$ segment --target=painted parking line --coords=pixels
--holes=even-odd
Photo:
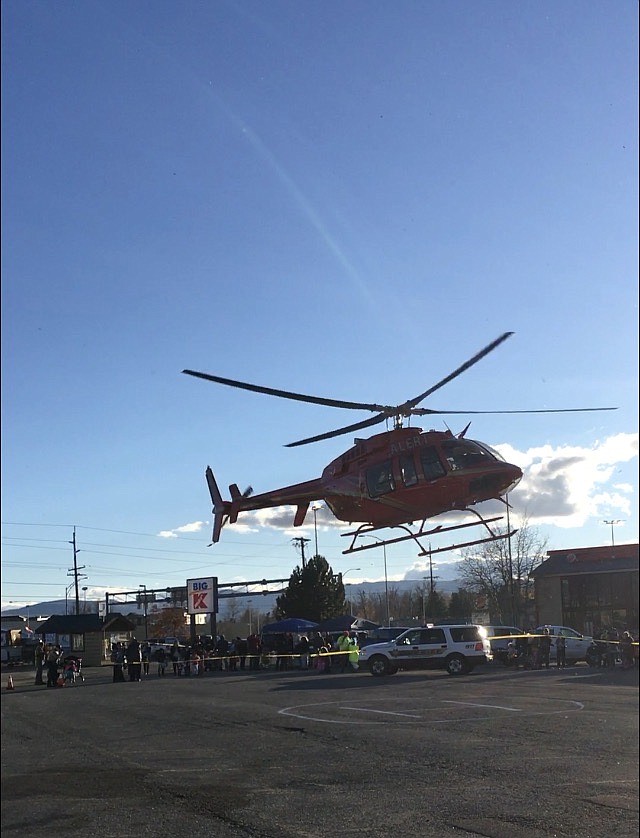
[[[532,705],[526,702],[524,707],[505,706],[495,703],[466,702],[453,700],[427,701],[423,710],[415,706],[404,709],[392,709],[389,705],[393,703],[386,699],[378,699],[388,705],[381,708],[363,704],[356,706],[347,706],[336,701],[322,702],[285,707],[276,712],[280,715],[328,724],[363,725],[381,725],[429,723],[430,725],[465,724],[494,720],[506,713],[524,713],[527,717],[557,715],[565,715],[583,710],[584,704],[576,700],[551,699],[542,711],[538,702]],[[482,715],[476,712],[481,710],[491,711]],[[395,701],[395,707],[401,706],[401,701]],[[376,703],[377,699],[372,699],[371,704]]]
[[[443,700],[442,703],[447,704],[451,704],[474,707],[478,707],[495,709],[508,711],[513,712],[522,712],[522,708],[505,707],[507,706],[488,704],[484,704],[469,702],[465,702],[449,700]]]
[[[414,714],[372,709],[373,708],[353,707],[342,706],[338,709],[359,712],[365,712],[384,715],[397,716],[401,716],[411,718],[423,718],[422,714]]]

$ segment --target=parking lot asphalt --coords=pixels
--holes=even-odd
[[[564,670],[514,671],[495,664],[456,678],[441,672],[402,673],[377,679],[367,673],[326,675],[314,671],[214,673],[200,678],[149,677],[139,682],[112,683],[110,666],[85,670],[85,683],[55,690],[33,685],[34,669],[2,672],[2,826],[6,836],[33,836],[54,832],[72,836],[211,836],[223,838],[348,838],[483,836],[495,838],[537,838],[542,835],[605,838],[638,835],[638,670],[592,670],[581,664]],[[15,689],[6,690],[10,673]]]

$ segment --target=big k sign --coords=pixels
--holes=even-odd
[[[204,578],[187,580],[187,596],[188,612],[190,615],[201,614],[212,614],[218,612],[218,581],[217,577]]]

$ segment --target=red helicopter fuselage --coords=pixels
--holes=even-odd
[[[213,541],[218,541],[223,523],[236,522],[239,512],[286,505],[297,506],[293,526],[303,525],[310,503],[323,499],[337,519],[350,523],[365,523],[374,528],[392,527],[424,520],[448,511],[463,510],[483,501],[499,498],[513,489],[523,476],[519,467],[505,462],[495,450],[483,443],[454,436],[450,431],[423,431],[418,428],[398,428],[364,439],[356,439],[354,446],[332,461],[324,470],[320,478],[256,495],[242,496],[236,484],[230,486],[232,501],[222,501],[211,470],[207,468],[207,478],[214,506],[215,519]]]
[[[321,480],[324,491],[324,499],[336,518],[349,522],[366,522],[375,527],[393,526],[426,519],[451,510],[462,510],[482,501],[500,497],[514,488],[522,477],[522,471],[516,466],[506,463],[495,450],[482,443],[455,437],[451,432],[423,431],[416,428],[400,428],[363,440],[356,440],[355,445],[325,468]]]

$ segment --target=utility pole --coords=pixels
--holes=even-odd
[[[305,550],[305,544],[309,542],[309,539],[301,537],[292,538],[292,542],[297,545],[301,552],[302,564],[303,570],[306,566],[306,562],[304,548]]]
[[[603,520],[602,524],[603,523],[611,527],[611,542],[612,550],[616,549],[615,548],[614,535],[614,526],[620,523],[623,523],[623,521],[619,519],[614,519],[612,520]]]
[[[77,555],[79,551],[76,544],[76,529],[74,525],[73,532],[73,539],[69,542],[73,547],[73,569],[69,569],[69,575],[73,573],[75,586],[75,613],[77,616],[80,612],[79,581],[80,578],[87,578],[86,574],[79,574],[79,570],[83,570],[85,566],[78,567],[77,562]]]
[[[426,627],[426,581],[427,577],[423,577],[422,594],[422,615],[423,619],[422,622]]]

